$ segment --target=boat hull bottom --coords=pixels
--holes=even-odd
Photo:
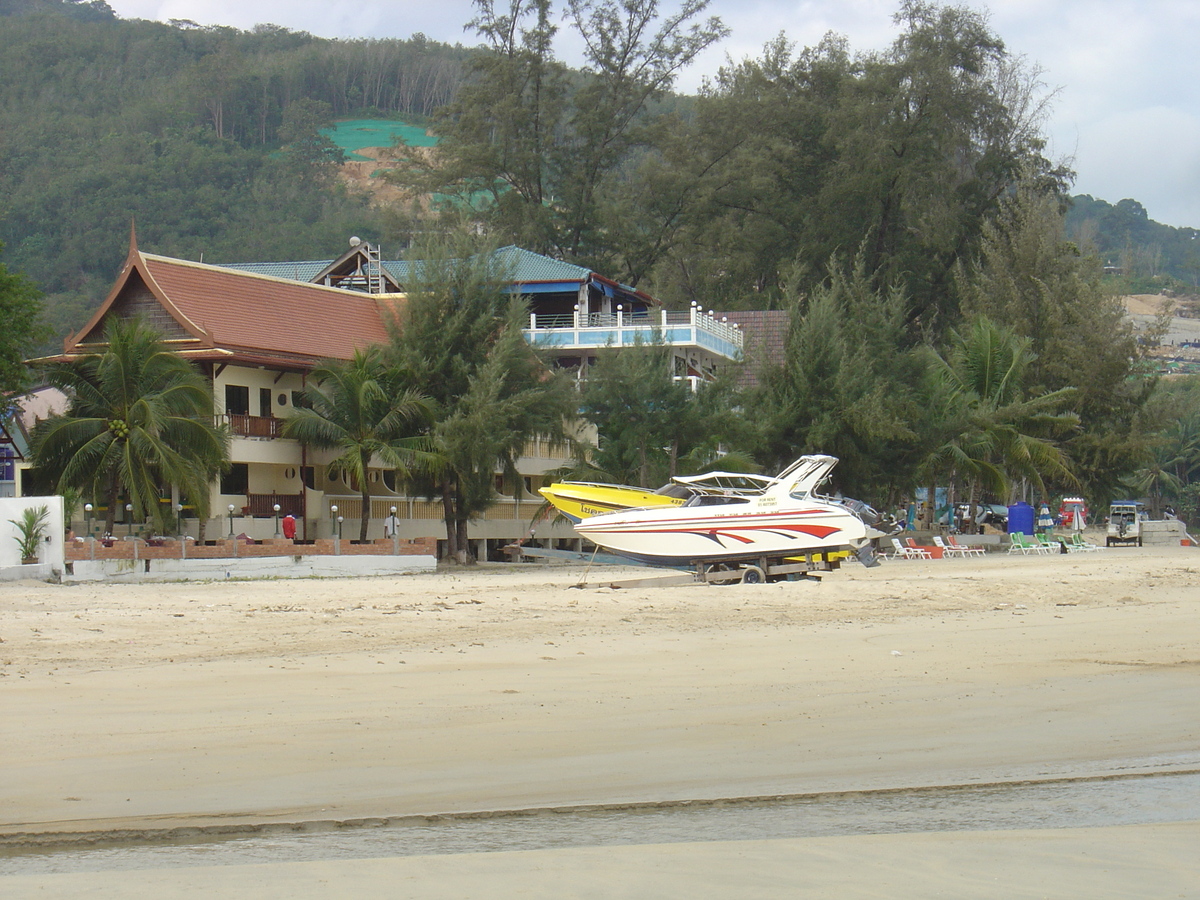
[[[610,548],[604,548],[609,552],[643,565],[663,568],[688,569],[709,565],[757,565],[763,562],[776,563],[793,560],[826,563],[841,560],[857,553],[854,548],[847,546],[826,547],[770,553],[731,554],[698,558],[681,556],[671,557],[643,554]]]

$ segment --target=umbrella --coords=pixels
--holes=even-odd
[[[1052,528],[1054,523],[1049,508],[1046,504],[1042,504],[1039,510],[1037,522],[1037,526],[1039,530],[1048,530]]]

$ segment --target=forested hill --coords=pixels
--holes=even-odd
[[[109,21],[116,18],[116,14],[104,0],[0,0],[0,16],[28,15],[40,13],[57,14],[80,21]]]
[[[319,126],[347,113],[422,118],[454,96],[468,51],[423,39],[334,41],[263,25],[253,31],[117,19],[102,0],[80,3],[57,0],[0,0],[0,241],[5,245],[1,261],[32,278],[47,295],[47,315],[58,333],[74,328],[106,292],[123,257],[131,221],[136,221],[140,242],[156,252],[215,261],[323,256],[336,252],[350,234],[376,237],[378,212],[337,186],[320,156],[277,152],[288,140],[302,148]]]
[[[46,314],[57,335],[77,327],[106,293],[123,257],[131,221],[143,247],[165,254],[214,262],[329,257],[353,234],[376,240],[388,234],[383,211],[333,177],[339,155],[317,130],[340,117],[399,117],[420,123],[460,95],[472,50],[424,39],[333,41],[268,25],[252,30],[118,19],[103,0],[0,0],[0,262],[34,280],[46,294]],[[474,105],[459,110],[461,162],[497,161],[486,153],[470,158],[474,126],[487,139],[499,131],[518,151],[496,159],[519,168],[463,184],[516,186],[491,225],[512,242],[594,266],[682,304],[760,307],[781,302],[784,273],[794,268],[818,280],[834,255],[847,256],[869,234],[881,277],[899,277],[913,299],[913,320],[935,314],[953,322],[948,272],[975,249],[998,189],[981,176],[1025,169],[1039,145],[1011,147],[985,129],[976,138],[993,158],[978,167],[980,184],[960,187],[955,197],[938,197],[935,156],[876,154],[881,113],[863,98],[906,108],[904,65],[933,66],[955,54],[920,56],[920,44],[903,45],[913,59],[856,61],[836,43],[790,58],[782,44],[735,72],[700,113],[660,126],[648,155],[645,129],[612,139],[593,126],[602,119],[632,121],[619,78],[586,90],[577,119],[561,113],[552,150],[529,143],[547,139],[534,126],[549,110],[513,109],[496,122],[489,118],[512,94],[506,82],[475,79]],[[1195,231],[1154,224],[1135,201],[1108,202],[1076,196],[1067,224],[1080,246],[1097,246],[1106,263],[1124,268],[1130,291],[1143,292],[1198,280]],[[983,123],[1004,119],[982,108],[989,94],[945,98],[946,109]],[[954,34],[955,10],[914,25],[948,42],[973,40],[970,29]],[[517,195],[521,186],[549,184],[555,197],[585,197],[591,206]],[[830,148],[862,146],[853,166],[838,160]],[[592,165],[579,162],[592,140],[600,148]],[[582,171],[599,172],[605,180],[575,184]],[[930,148],[955,137],[920,135]],[[891,184],[893,197],[873,194]]]
[[[1151,220],[1145,208],[1135,200],[1125,198],[1114,205],[1088,195],[1074,196],[1066,222],[1069,235],[1081,245],[1095,247],[1107,267],[1118,270],[1126,293],[1153,293],[1166,288],[1181,288],[1196,291],[1200,277],[1200,230],[1192,227],[1178,228]]]

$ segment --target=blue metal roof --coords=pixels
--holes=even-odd
[[[235,263],[217,264],[222,267],[256,274],[297,281],[310,282],[325,268],[330,264],[332,260],[318,261],[272,262],[246,263]]]
[[[496,259],[514,283],[545,282],[565,282],[571,284],[579,284],[589,281],[593,273],[589,269],[531,252],[515,246],[508,246],[495,251]],[[311,260],[305,261],[242,263],[220,264],[224,267],[279,278],[310,282],[334,260]],[[401,284],[408,280],[412,262],[405,260],[383,260],[381,265]]]
[[[555,281],[565,281],[579,283],[587,282],[593,274],[590,269],[554,259],[513,246],[500,248],[496,253],[502,265],[510,271],[513,282]]]

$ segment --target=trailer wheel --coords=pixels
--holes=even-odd
[[[759,566],[746,566],[742,571],[741,583],[746,584],[760,584],[766,582],[766,577],[764,572]]]

